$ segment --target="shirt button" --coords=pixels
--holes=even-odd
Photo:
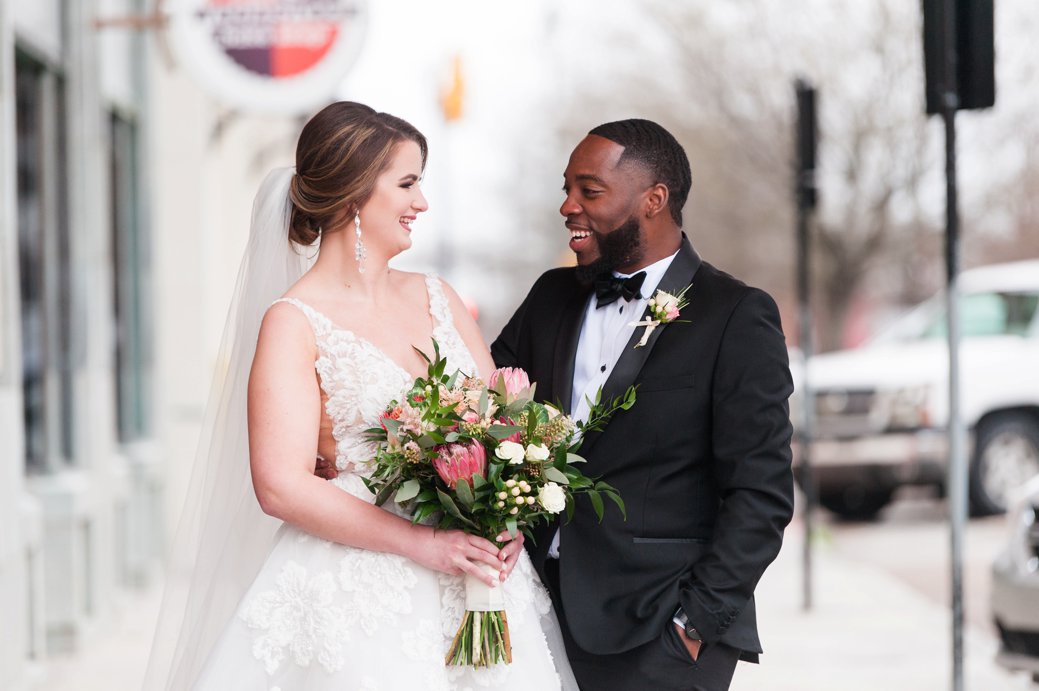
[[[604,373],[606,370],[606,366],[605,364],[600,366],[600,371]]]

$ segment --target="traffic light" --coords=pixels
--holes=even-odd
[[[993,106],[995,101],[994,52],[994,0],[923,0],[923,15],[926,92],[926,113],[933,114],[942,112],[943,99],[946,89],[944,83],[947,42],[951,42],[956,51],[957,110],[979,109]],[[947,21],[947,8],[953,13],[952,21]]]
[[[797,158],[797,175],[796,184],[799,206],[808,209],[816,207],[817,197],[815,176],[816,160],[817,130],[815,100],[816,90],[802,78],[795,81],[795,90],[797,102],[797,127],[796,136]]]

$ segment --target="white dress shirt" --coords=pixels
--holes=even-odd
[[[677,252],[640,270],[646,273],[640,292],[640,297],[629,302],[622,298],[601,308],[596,308],[596,297],[593,291],[586,306],[576,353],[571,403],[571,415],[574,420],[586,420],[590,409],[589,400],[593,401],[598,390],[604,386],[636,327],[631,326],[632,322],[640,321],[648,303]],[[548,551],[548,557],[559,558],[559,531],[557,530]],[[613,273],[616,277],[625,278],[635,274]]]
[[[647,274],[640,290],[640,297],[629,302],[622,298],[601,308],[597,308],[594,292],[590,297],[586,308],[576,353],[570,414],[576,420],[586,420],[590,407],[588,401],[593,400],[600,387],[604,386],[636,327],[631,326],[632,322],[641,320],[649,299],[655,291],[677,252],[640,270]],[[613,273],[616,277],[625,278],[635,274]]]

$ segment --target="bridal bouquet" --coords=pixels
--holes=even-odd
[[[576,465],[585,461],[576,453],[586,432],[601,429],[616,410],[630,408],[635,402],[634,387],[610,402],[594,401],[587,422],[576,422],[553,406],[533,401],[534,388],[524,370],[511,368],[496,369],[486,382],[457,371],[449,374],[435,342],[433,360],[419,351],[428,364],[427,376],[416,380],[400,401],[393,401],[382,416],[381,425],[367,431],[377,448],[366,483],[380,506],[392,496],[396,502],[410,505],[415,523],[431,520],[441,529],[458,529],[492,540],[506,529],[514,536],[565,511],[572,517],[574,495],[586,494],[601,521],[606,496],[624,512],[624,503],[612,486],[585,476]],[[472,577],[466,576],[466,612],[446,658],[446,664],[484,666],[511,661],[511,648],[502,592]]]

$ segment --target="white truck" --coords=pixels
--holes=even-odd
[[[815,423],[810,458],[821,505],[845,518],[872,519],[903,485],[933,485],[943,492],[947,480],[948,354],[946,342],[944,296],[938,295],[914,309],[862,347],[811,357],[807,370],[815,404]],[[961,411],[969,436],[969,495],[972,514],[981,515],[1006,511],[1008,496],[1039,471],[1039,259],[984,267],[963,272],[960,279],[962,343],[960,353]],[[800,422],[795,395],[793,418],[795,426]]]

